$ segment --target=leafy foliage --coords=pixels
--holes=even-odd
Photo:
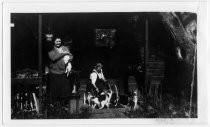
[[[90,118],[92,113],[92,109],[88,106],[82,106],[80,107],[80,111],[78,113],[74,112],[73,113],[69,113],[68,108],[60,105],[61,104],[58,104],[53,106],[49,106],[42,112],[45,112],[45,116],[43,113],[42,115],[38,114],[35,112],[26,112],[22,111],[20,112],[12,113],[12,119],[85,119]]]
[[[130,109],[126,109],[128,110],[124,113],[130,118],[187,118],[190,116],[189,111],[190,103],[186,100],[184,99],[180,102],[182,103],[177,104],[174,102],[178,99],[168,94],[163,96],[165,97],[164,98],[161,103],[157,106],[151,104],[148,100],[142,103],[137,110]],[[197,105],[195,104],[193,104],[192,109],[193,109],[191,113],[191,117],[193,118],[197,118]]]

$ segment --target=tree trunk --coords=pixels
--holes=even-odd
[[[196,14],[190,13],[183,13],[165,12],[161,12],[160,14],[163,20],[162,20],[166,27],[172,35],[175,41],[174,42],[176,47],[175,47],[178,60],[183,60],[187,65],[192,66],[193,66],[192,73],[192,77],[190,86],[191,88],[190,93],[189,117],[191,117],[192,103],[193,92],[193,88],[195,83],[194,80],[196,65],[196,52],[197,54],[196,48],[197,50],[196,43],[197,45],[196,35],[197,31],[196,30]]]
[[[187,25],[183,26],[183,23],[182,23],[180,18],[178,17],[176,13],[170,12],[161,12],[160,15],[161,15],[163,20],[162,20],[165,25],[166,29],[171,33],[175,41],[174,41],[176,48],[181,50],[181,58],[179,52],[177,52],[177,56],[179,56],[179,58],[177,59],[183,60],[188,64],[193,65],[194,61],[195,50],[196,46],[196,26],[195,26],[196,24],[194,19],[190,22],[187,23]]]

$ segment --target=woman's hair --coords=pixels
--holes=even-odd
[[[54,36],[53,38],[53,42],[55,42],[55,40],[59,38],[60,39],[62,38],[58,36]]]
[[[54,36],[53,39],[53,44],[55,44],[55,40],[57,39],[61,39],[61,45],[63,45],[63,42],[60,36]]]
[[[93,67],[96,69],[99,67],[103,67],[104,66],[100,63],[95,63],[97,64]]]

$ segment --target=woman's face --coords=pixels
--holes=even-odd
[[[100,74],[102,67],[97,67],[96,71],[97,69],[97,73],[98,71]]]
[[[55,47],[59,48],[61,45],[61,39],[60,38],[56,38],[54,44],[55,42]]]

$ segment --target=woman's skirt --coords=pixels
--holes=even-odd
[[[66,76],[66,74],[50,74],[49,77],[49,83],[47,87],[48,97],[49,95],[49,101],[50,103],[54,103],[59,101],[63,101],[60,99],[67,97],[71,95],[72,90],[72,86],[71,86],[69,77]]]

